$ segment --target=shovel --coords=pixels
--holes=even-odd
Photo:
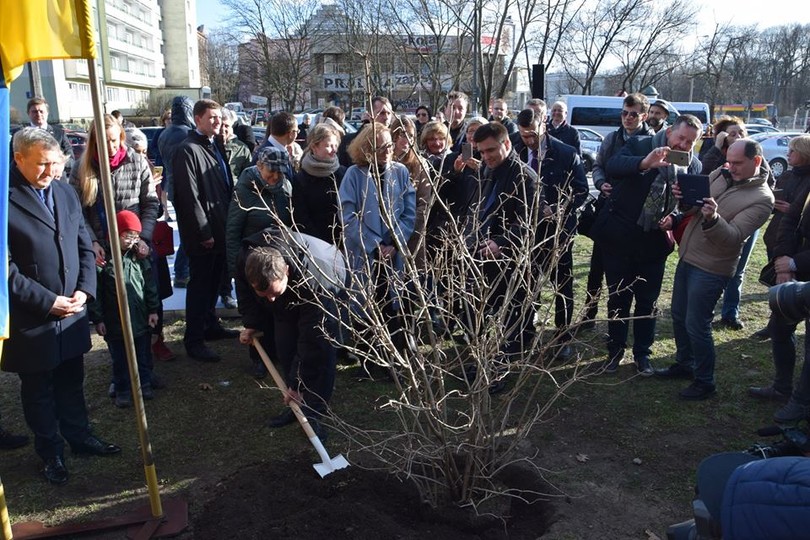
[[[312,465],[322,478],[336,470],[344,468],[350,465],[342,455],[339,455],[334,458],[330,458],[322,443],[314,431],[300,407],[295,401],[290,401],[289,406],[295,415],[309,440],[322,460],[322,462]],[[287,387],[283,379],[278,372],[264,349],[259,341],[258,337],[254,336],[252,341],[254,346],[260,355],[264,364],[274,380],[279,389],[285,394],[287,393]]]

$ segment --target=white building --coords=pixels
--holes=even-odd
[[[200,72],[196,25],[196,0],[92,0],[98,48],[97,73],[103,80],[103,99],[106,113],[118,109],[125,115],[131,115],[147,106],[153,89],[168,87],[190,88],[200,86]],[[92,118],[92,109],[87,61],[83,60],[38,61],[41,80],[42,94],[50,103],[51,120],[62,122]],[[11,85],[11,105],[21,113],[24,121],[26,101],[34,94],[31,76],[27,66],[25,73]]]

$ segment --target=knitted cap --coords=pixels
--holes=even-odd
[[[288,171],[289,165],[289,158],[287,150],[281,150],[273,146],[267,146],[260,151],[257,158],[257,164],[262,164],[267,169],[273,171],[284,172]]]
[[[121,210],[116,215],[118,230],[119,234],[129,231],[135,231],[139,233],[142,232],[142,228],[140,220],[136,214],[128,210]]]
[[[126,145],[131,148],[137,151],[147,150],[148,144],[148,140],[145,134],[140,129],[134,127],[125,129],[126,141]]]
[[[656,106],[657,106],[661,108],[666,111],[668,116],[670,115],[672,110],[674,110],[674,107],[673,107],[666,101],[662,99],[658,99],[649,105],[651,106],[649,107]]]

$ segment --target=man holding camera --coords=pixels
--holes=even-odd
[[[676,348],[676,362],[667,368],[655,371],[657,376],[667,378],[693,378],[691,385],[680,392],[679,397],[686,400],[704,400],[715,394],[714,366],[716,357],[711,326],[714,307],[729,280],[735,273],[743,246],[749,236],[766,222],[772,211],[774,200],[772,192],[767,183],[768,171],[761,167],[763,161],[762,148],[756,141],[741,139],[730,146],[727,153],[727,168],[716,169],[708,176],[710,197],[702,199],[702,206],[695,206],[685,209],[685,215],[694,215],[686,227],[679,248],[679,260],[674,279],[671,311]],[[674,220],[671,215],[661,220],[661,229],[672,229]],[[682,193],[678,186],[674,191],[676,197],[681,198]]]

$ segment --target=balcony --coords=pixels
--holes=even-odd
[[[149,88],[153,88],[165,85],[165,81],[162,77],[131,73],[127,71],[123,71],[119,69],[110,69],[110,80],[109,82]]]
[[[152,61],[155,61],[160,55],[160,45],[157,41],[153,41],[154,49],[147,49],[114,37],[109,36],[107,45],[110,51],[114,51],[123,53],[129,56],[135,56]]]

